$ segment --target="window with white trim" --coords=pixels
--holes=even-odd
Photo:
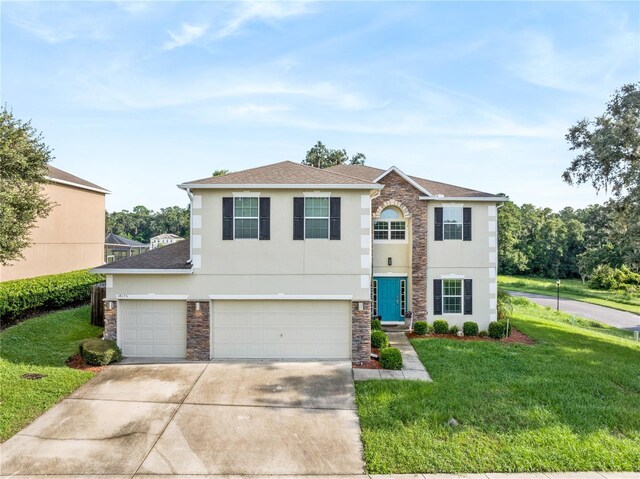
[[[306,197],[304,203],[305,239],[311,239],[318,238],[329,239],[329,197]]]
[[[447,207],[443,207],[443,236],[444,240],[463,240],[463,207],[455,207],[449,206]]]
[[[257,239],[259,230],[259,197],[234,197],[234,238],[239,239]]]
[[[443,279],[442,310],[444,314],[462,314],[462,279]]]
[[[373,228],[374,240],[406,240],[406,223],[401,212],[397,208],[391,207],[387,207],[381,212],[380,219],[374,220]]]

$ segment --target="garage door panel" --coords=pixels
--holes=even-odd
[[[350,343],[351,303],[346,301],[285,301],[281,300],[259,301],[219,301],[213,301],[211,309],[212,339],[212,358],[316,359],[350,359]]]

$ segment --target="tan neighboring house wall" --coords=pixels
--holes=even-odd
[[[56,204],[47,217],[39,220],[31,232],[32,245],[22,252],[24,259],[18,260],[7,266],[0,266],[0,281],[6,281],[67,272],[95,267],[103,264],[105,221],[105,198],[106,190],[96,191],[57,182],[54,178],[51,183],[43,187],[45,193],[52,202]]]

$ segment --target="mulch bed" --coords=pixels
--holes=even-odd
[[[105,366],[95,366],[87,364],[82,357],[78,353],[68,359],[66,363],[68,367],[75,369],[97,373],[99,373],[107,367]]]
[[[534,340],[518,330],[513,326],[511,334],[508,338],[506,338],[499,340],[489,337],[469,336],[464,336],[460,337],[453,334],[435,334],[419,335],[413,332],[406,334],[409,339],[424,339],[428,338],[445,339],[449,339],[461,341],[486,341],[497,342],[512,343],[532,345],[536,343]]]
[[[371,358],[370,360],[364,363],[360,364],[352,363],[352,368],[359,369],[385,369],[381,365],[378,359]],[[371,348],[372,353],[379,356],[379,350],[376,348]]]

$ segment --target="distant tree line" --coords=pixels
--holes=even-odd
[[[133,211],[123,210],[118,212],[106,213],[106,227],[107,233],[112,233],[145,243],[149,243],[150,238],[159,234],[166,233],[172,233],[185,238],[189,236],[189,226],[190,216],[188,207],[184,208],[178,206],[174,206],[163,208],[156,212],[140,205],[133,208]]]

